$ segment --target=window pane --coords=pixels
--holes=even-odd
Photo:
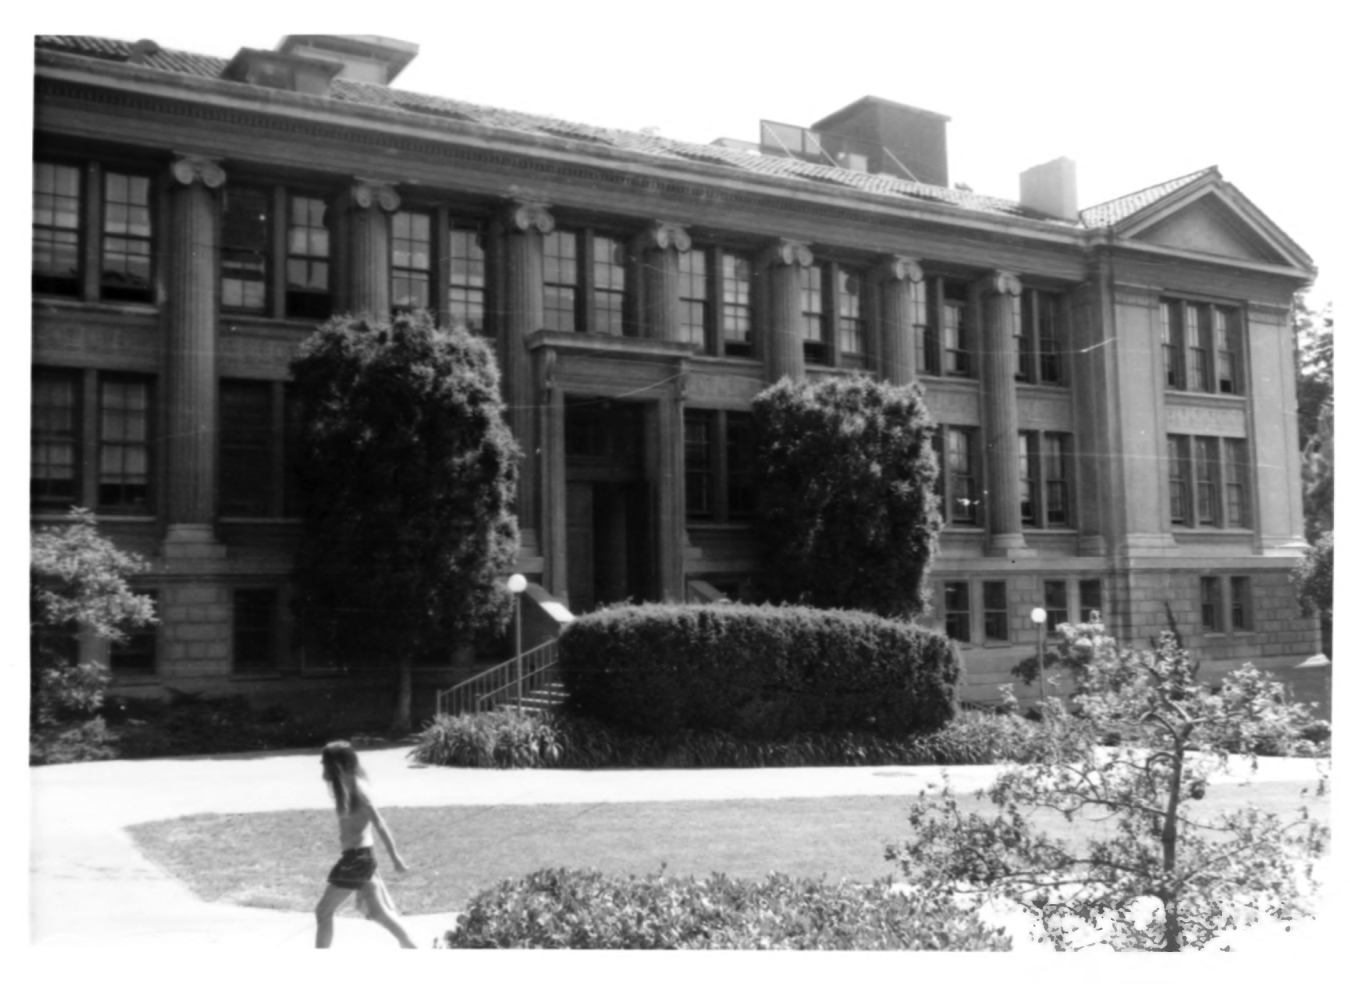
[[[751,339],[751,265],[749,259],[729,253],[722,256],[722,330],[724,346],[728,354],[749,354]]]
[[[1036,327],[1037,337],[1040,353],[1040,383],[1045,384],[1062,384],[1064,380],[1062,360],[1062,335],[1060,322],[1062,309],[1062,302],[1060,297],[1037,292],[1037,311],[1038,319]]]
[[[1219,517],[1218,495],[1219,491],[1219,481],[1218,442],[1216,438],[1206,437],[1193,438],[1196,453],[1197,521],[1203,525],[1216,525]]]
[[[1185,450],[1185,439],[1179,436],[1169,435],[1167,439],[1171,523],[1182,525],[1189,523],[1189,463],[1186,459]]]
[[[77,497],[77,442],[79,375],[35,373],[32,380],[31,413],[30,504],[35,508],[39,506],[58,507],[75,504]]]
[[[984,581],[982,587],[984,611],[985,634],[986,640],[1005,641],[1009,639],[1006,591],[1006,581]]]
[[[1250,577],[1231,577],[1231,631],[1252,631],[1254,627]]]
[[[80,172],[76,167],[36,162],[33,166],[32,239],[32,285],[34,291],[72,295],[79,291]]]
[[[822,282],[822,271],[818,266],[803,267],[800,272],[800,300],[802,316],[806,361],[811,362],[823,362],[827,359],[824,347],[824,304]]]
[[[124,641],[111,644],[109,655],[109,669],[116,676],[128,676],[151,675],[155,673],[157,668],[157,624],[152,624],[138,628],[128,630]],[[157,591],[137,592],[156,600]]]
[[[1220,631],[1221,627],[1218,620],[1221,603],[1219,579],[1215,577],[1202,577],[1200,581],[1201,595],[1201,627],[1207,631]]]
[[[149,300],[151,296],[151,224],[149,198],[150,180],[145,177],[107,172],[104,177],[104,220],[102,253],[101,294],[105,299],[126,300]]]
[[[544,328],[551,330],[576,331],[576,316],[575,309],[577,278],[576,251],[576,234],[564,231],[556,231],[543,237],[544,283]]]
[[[234,666],[235,672],[264,672],[274,669],[277,663],[277,640],[276,625],[278,613],[276,589],[241,589],[234,592],[233,620],[233,646]]]
[[[391,304],[396,311],[426,309],[432,307],[431,288],[432,251],[431,246],[431,218],[427,214],[412,212],[397,212],[393,215],[391,245]]]
[[[331,316],[332,308],[329,292],[329,235],[325,226],[327,206],[323,199],[294,195],[290,199],[290,222],[287,238],[287,316],[321,319]]]
[[[449,232],[449,281],[448,314],[454,323],[461,324],[473,332],[480,333],[484,330],[484,320],[486,305],[486,256],[481,244],[480,231],[476,224],[453,219]]]
[[[966,642],[970,641],[969,620],[969,585],[965,582],[944,582],[944,605],[946,634],[953,639]]]
[[[1044,598],[1047,615],[1046,625],[1048,631],[1053,631],[1058,625],[1069,621],[1067,582],[1060,580],[1046,580],[1044,584]]]
[[[1250,527],[1250,520],[1248,510],[1249,499],[1247,485],[1249,470],[1247,455],[1247,442],[1242,439],[1225,439],[1224,444],[1225,456],[1224,462],[1225,476],[1225,517],[1227,525],[1237,527]]]
[[[944,351],[944,362],[943,369],[946,374],[967,376],[971,373],[967,334],[966,313],[963,288],[944,282],[944,297],[942,307],[942,332]],[[947,296],[957,294],[958,290],[962,293],[958,296]]]
[[[751,414],[729,411],[726,415],[727,449],[727,481],[728,515],[733,518],[742,518],[752,514],[754,503],[753,488],[753,470],[754,464]]]
[[[259,312],[265,309],[270,231],[268,193],[257,189],[227,187],[223,194],[221,280],[222,305],[228,308]]]
[[[219,510],[225,516],[266,516],[272,513],[273,488],[272,419],[271,383],[264,381],[222,380],[220,385]]]
[[[1036,487],[1037,481],[1034,447],[1035,440],[1034,436],[1022,432],[1019,436],[1019,477],[1021,516],[1024,524],[1035,526],[1039,525],[1039,511],[1037,507]]]
[[[1079,590],[1080,594],[1079,605],[1079,622],[1086,623],[1091,621],[1092,615],[1096,613],[1104,617],[1102,595],[1102,581],[1094,579],[1080,581]]]
[[[713,515],[712,476],[712,439],[713,417],[712,411],[690,411],[685,412],[685,440],[684,445],[686,492],[686,515],[693,517],[705,518]]]
[[[863,354],[864,328],[862,298],[862,290],[863,278],[858,272],[842,269],[837,270],[835,297],[839,336],[839,348],[842,353],[855,354]]]
[[[100,383],[99,506],[143,509],[149,506],[149,384],[143,381],[112,378],[104,378]]]
[[[706,253],[702,250],[692,249],[679,255],[679,321],[677,327],[677,340],[695,345],[698,351],[706,351],[707,298],[708,294]]]

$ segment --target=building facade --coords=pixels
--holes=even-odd
[[[55,523],[75,504],[95,511],[103,531],[153,562],[140,587],[156,594],[162,624],[111,650],[94,639],[76,640],[82,658],[107,662],[124,692],[236,691],[264,698],[362,689],[362,682],[295,644],[288,604],[291,557],[299,530],[288,363],[303,338],[333,313],[379,317],[421,306],[493,339],[511,426],[523,449],[518,508],[532,605],[551,599],[580,612],[624,598],[678,601],[752,597],[756,563],[748,420],[752,397],[774,381],[860,372],[900,384],[919,382],[936,421],[945,527],[932,574],[932,624],[963,643],[969,699],[990,699],[1037,643],[1031,608],[1046,608],[1051,625],[1099,612],[1118,639],[1144,643],[1174,616],[1190,650],[1215,669],[1248,658],[1277,670],[1318,652],[1316,621],[1300,617],[1287,574],[1304,550],[1290,299],[1316,272],[1309,257],[1213,167],[1079,211],[1072,162],[1062,159],[1025,171],[1017,203],[947,186],[946,117],[868,96],[807,128],[763,121],[760,142],[685,143],[423,96],[391,86],[417,46],[375,37],[287,36],[275,50],[244,49],[228,60],[87,36],[36,39],[33,228],[32,522]],[[447,650],[445,663],[422,671],[428,685],[468,672],[474,654]]]

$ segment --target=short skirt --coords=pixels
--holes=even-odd
[[[376,870],[376,863],[372,847],[361,847],[353,849],[344,850],[339,860],[332,869],[328,877],[328,883],[337,887],[353,889],[359,889],[371,880]]]

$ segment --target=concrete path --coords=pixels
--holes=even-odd
[[[125,828],[132,824],[190,814],[259,812],[327,806],[317,754],[312,752],[89,763],[31,768],[32,818],[30,917],[32,942],[39,946],[63,947],[216,944],[242,949],[311,947],[313,932],[312,915],[204,902],[139,853]],[[380,806],[410,806],[713,800],[914,794],[941,777],[938,767],[868,767],[707,770],[589,771],[533,770],[504,771],[424,767],[408,762],[404,747],[360,753]],[[394,948],[394,941],[380,928],[359,918],[339,918],[335,947]],[[1315,781],[1315,764],[1307,760],[1262,759],[1256,781]],[[955,791],[970,792],[990,786],[999,766],[966,766],[947,769]],[[407,917],[406,922],[419,945],[427,945],[454,924],[454,913]],[[1240,768],[1218,781],[1240,782],[1249,776]],[[1317,924],[1299,927],[1304,946]]]

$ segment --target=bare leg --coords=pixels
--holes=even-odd
[[[386,902],[387,896],[381,880],[378,875],[359,890],[360,900],[364,905],[367,917],[384,927],[398,940],[402,948],[416,948],[405,928]]]
[[[334,932],[334,916],[337,910],[352,893],[353,889],[339,887],[329,884],[316,907],[315,914],[317,923],[316,936],[316,948],[330,948]]]

